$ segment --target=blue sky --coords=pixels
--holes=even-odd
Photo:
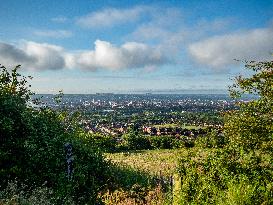
[[[23,74],[35,77],[31,82],[34,91],[38,93],[57,93],[60,89],[65,93],[86,93],[107,92],[124,93],[147,92],[182,92],[183,90],[198,91],[220,92],[227,90],[227,86],[232,84],[231,78],[241,73],[246,73],[242,63],[238,63],[233,59],[252,60],[265,60],[272,59],[273,45],[273,0],[225,1],[134,1],[107,1],[83,0],[79,1],[65,0],[60,1],[40,0],[2,0],[0,6],[0,63],[10,68],[15,65],[21,64]]]

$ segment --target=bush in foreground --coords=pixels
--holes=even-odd
[[[225,142],[223,148],[212,148],[205,154],[201,148],[197,151],[193,152],[189,150],[189,156],[180,160],[179,171],[181,178],[181,183],[179,199],[181,204],[273,204],[273,156],[272,152],[273,138],[273,61],[268,62],[251,62],[247,63],[246,67],[254,71],[254,75],[248,78],[240,76],[236,78],[236,82],[231,91],[231,95],[240,95],[245,93],[258,94],[258,99],[248,102],[239,104],[239,110],[227,113],[225,117],[224,134]],[[210,147],[217,147],[212,144]]]
[[[77,204],[83,204],[85,203],[94,204],[96,200],[98,192],[103,189],[108,179],[108,163],[104,161],[102,155],[94,148],[90,146],[80,132],[77,126],[69,124],[65,113],[54,111],[48,108],[35,108],[28,106],[32,93],[28,90],[27,78],[20,76],[17,71],[19,67],[18,66],[10,72],[2,65],[0,76],[0,170],[1,191],[5,188],[10,181],[17,180],[19,185],[24,185],[24,191],[30,192],[40,187],[48,188],[53,191],[51,203],[63,204],[68,198],[73,200]],[[71,143],[73,147],[74,162],[73,176],[70,181],[67,177],[66,169],[67,171],[66,156],[64,146],[65,143]]]

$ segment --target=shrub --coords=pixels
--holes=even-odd
[[[189,156],[180,160],[179,171],[181,178],[180,200],[181,204],[273,204],[273,185],[272,181],[273,175],[273,159],[272,155],[273,135],[273,92],[272,88],[273,84],[273,61],[268,62],[253,62],[247,63],[246,68],[249,68],[256,73],[247,79],[241,76],[236,78],[236,82],[231,91],[232,96],[240,95],[245,93],[256,94],[260,96],[255,100],[239,104],[239,110],[226,113],[224,128],[224,148],[211,149],[205,155],[202,147],[197,152],[189,151]],[[218,136],[212,133],[198,142],[206,147],[219,147]]]
[[[19,76],[18,71],[19,65],[10,73],[5,67],[1,67],[2,71],[0,75],[0,134],[1,138],[0,149],[0,179],[2,188],[8,185],[8,181],[16,179],[20,183],[26,185],[26,189],[34,189],[43,185],[53,190],[54,199],[56,203],[62,204],[68,198],[72,198],[77,204],[90,203],[95,203],[98,191],[104,187],[108,178],[108,164],[103,158],[96,148],[90,146],[84,135],[78,127],[67,122],[72,120],[66,118],[67,114],[60,112],[54,111],[48,108],[41,108],[35,109],[27,105],[32,94],[29,90],[27,84],[27,78]],[[66,173],[67,165],[64,144],[68,142],[73,145],[74,165],[74,172],[72,180],[68,180]]]
[[[117,140],[113,137],[108,135],[94,134],[88,134],[90,133],[86,134],[86,138],[90,145],[93,145],[100,149],[101,151],[108,152],[115,152],[117,150],[118,144]]]
[[[149,136],[150,143],[152,148],[155,149],[169,149],[173,147],[173,137],[171,136],[151,136],[150,138]]]
[[[151,146],[149,142],[148,137],[138,134],[138,133],[131,130],[130,129],[126,135],[125,133],[122,137],[123,141],[123,148],[130,150],[134,150],[149,149],[151,148]]]
[[[218,133],[218,131],[217,130],[213,130],[204,135],[198,136],[198,137],[195,142],[195,145],[199,147],[208,148],[222,148],[227,144],[228,138],[223,135],[222,133]]]

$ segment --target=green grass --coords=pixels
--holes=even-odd
[[[168,176],[172,175],[175,171],[177,167],[177,162],[178,158],[187,154],[187,149],[173,149],[169,150],[165,149],[157,150],[144,150],[132,152],[113,153],[105,153],[105,157],[113,162],[122,166],[128,166],[133,169],[147,173],[151,175],[159,175]]]
[[[132,192],[132,188],[134,183],[138,184],[142,187],[147,187],[143,189],[149,190],[146,194],[146,198],[151,198],[148,193],[156,193],[157,197],[153,203],[142,203],[145,204],[155,204],[160,205],[167,204],[171,204],[175,201],[171,200],[175,193],[177,199],[179,202],[180,196],[179,197],[180,192],[181,184],[174,183],[177,185],[173,189],[177,191],[173,192],[169,189],[167,192],[162,190],[154,191],[158,189],[153,182],[152,178],[155,177],[163,176],[165,179],[173,176],[176,182],[179,181],[179,177],[177,171],[179,168],[179,160],[182,158],[187,158],[189,151],[200,152],[201,158],[207,155],[208,149],[192,148],[170,149],[148,150],[142,150],[130,152],[114,153],[105,153],[105,157],[116,165],[120,168],[119,172],[121,177],[118,178],[118,181],[123,183],[123,191],[115,193],[111,193],[108,197],[113,198],[112,201],[121,198],[122,195],[127,194]],[[130,204],[126,202],[126,200],[131,198],[127,197],[123,204]],[[110,202],[105,204],[111,204]]]
[[[174,176],[175,182],[172,191],[167,192],[161,191],[162,197],[162,203],[157,202],[156,204],[232,204],[273,204],[272,195],[273,197],[273,183],[269,180],[272,175],[272,157],[266,153],[257,151],[243,154],[237,161],[237,158],[232,158],[229,151],[222,148],[214,148],[194,147],[192,148],[185,148],[168,150],[164,149],[156,150],[143,150],[132,152],[128,152],[109,154],[105,154],[105,157],[115,163],[120,168],[124,167],[128,170],[124,170],[121,175],[125,177],[119,181],[125,181],[129,185],[126,193],[130,193],[132,189],[132,184],[136,183],[150,191],[154,190],[155,186],[149,185],[150,179],[154,176],[162,175],[164,177]],[[133,179],[128,181],[128,176]]]
[[[172,192],[163,190],[161,186],[155,183],[154,179],[160,176],[167,177],[174,175],[176,171],[179,157],[187,155],[187,149],[174,149],[170,150],[164,149],[158,150],[142,150],[130,152],[112,153],[105,153],[105,157],[116,165],[115,175],[117,178],[118,183],[120,183],[120,188],[113,192],[107,193],[102,196],[103,201],[108,205],[117,204],[123,205],[127,204],[152,205],[160,205],[171,204],[171,200]],[[139,191],[134,189],[139,186]]]

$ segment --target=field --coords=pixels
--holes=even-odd
[[[168,204],[172,204],[173,193],[171,189],[170,184],[167,184],[167,191],[161,185],[157,185],[152,182],[151,183],[151,179],[171,179],[170,177],[175,175],[177,169],[178,161],[179,157],[187,155],[187,148],[181,149],[174,149],[170,150],[166,149],[154,150],[142,150],[129,152],[115,153],[106,153],[105,156],[107,160],[109,160],[121,168],[121,170],[129,170],[122,173],[127,176],[125,181],[132,182],[128,179],[132,177],[138,179],[137,183],[133,185],[127,190],[123,189],[107,194],[102,197],[105,204],[109,205],[116,204],[124,205],[127,204],[155,204],[159,205]],[[139,186],[140,184],[140,188],[134,188]],[[135,193],[132,195],[131,193]]]
[[[123,188],[112,193],[108,193],[102,196],[106,205],[118,204],[122,205],[129,204],[155,204],[160,205],[175,204],[179,204],[178,200],[181,187],[180,178],[178,177],[179,163],[180,159],[187,158],[190,152],[198,153],[201,161],[209,152],[213,152],[214,149],[209,149],[197,147],[192,148],[169,149],[147,150],[143,150],[115,153],[105,153],[104,155],[108,161],[109,160],[120,168],[121,175],[125,177],[120,177],[120,181],[125,182],[122,187],[127,187],[127,189]],[[163,179],[163,184],[154,184],[154,178],[158,182]],[[137,193],[137,197],[131,195],[132,191]],[[135,191],[135,187],[137,187],[140,186],[137,191]],[[137,201],[136,200],[142,199],[143,200]]]
[[[139,171],[154,176],[164,176],[166,177],[174,175],[176,173],[179,159],[187,157],[189,152],[199,153],[200,156],[205,156],[209,152],[213,152],[214,149],[209,149],[194,147],[192,148],[168,149],[146,150],[142,150],[126,152],[114,153],[105,153],[104,155],[106,159],[120,166],[124,167],[128,167],[136,171]]]
[[[132,152],[126,152],[110,154],[109,153],[105,154],[106,158],[111,161],[121,165],[124,166],[128,166],[136,170],[151,174],[152,175],[160,175],[169,176],[173,174],[175,172],[177,163],[178,156],[181,155],[180,156],[186,153],[186,149],[177,149],[169,150],[165,149],[163,150],[144,150]]]

